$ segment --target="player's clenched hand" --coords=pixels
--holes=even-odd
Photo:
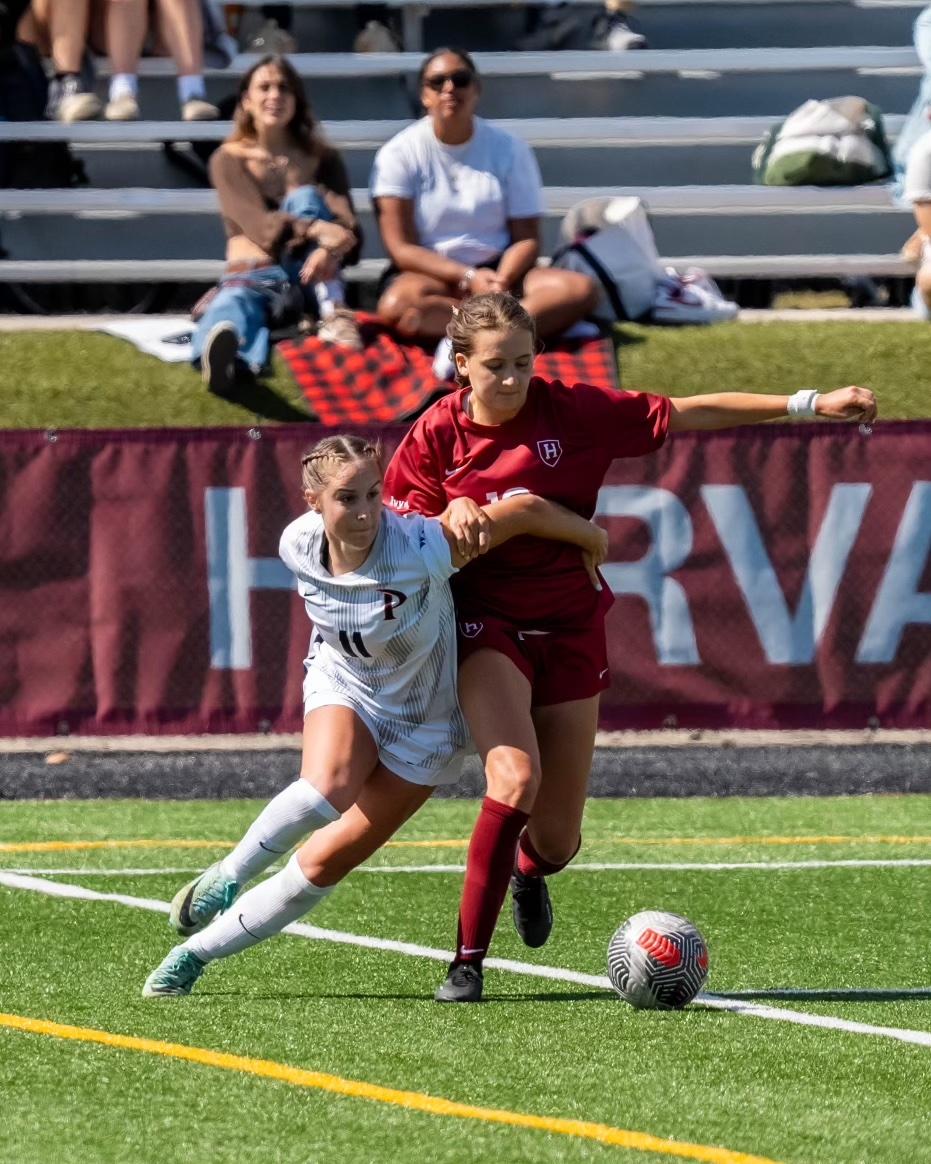
[[[458,553],[468,561],[487,551],[490,546],[490,520],[485,512],[470,498],[458,498],[451,501],[439,519],[455,540]]]
[[[598,591],[602,591],[602,583],[597,571],[598,567],[606,561],[608,554],[609,543],[607,531],[594,523],[590,523],[592,532],[590,544],[583,547],[583,562],[594,587]]]
[[[877,412],[876,398],[871,390],[857,386],[848,386],[828,393],[820,394],[815,401],[816,415],[828,419],[859,421],[869,423],[875,419]]]

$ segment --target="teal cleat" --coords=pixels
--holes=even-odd
[[[144,998],[180,997],[190,994],[191,988],[204,971],[206,964],[191,952],[180,945],[172,949],[161,963],[148,977],[143,987],[142,994]]]
[[[215,863],[186,885],[172,899],[169,915],[169,923],[174,930],[183,936],[189,936],[201,930],[218,914],[229,908],[239,891],[239,885],[221,873],[219,863]]]

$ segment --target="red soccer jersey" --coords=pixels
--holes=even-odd
[[[667,437],[670,409],[669,398],[643,393],[620,392],[587,385],[568,386],[534,377],[530,382],[527,400],[517,417],[493,427],[471,421],[463,408],[468,388],[451,394],[434,404],[407,433],[391,460],[385,479],[385,501],[399,511],[436,516],[455,498],[467,496],[480,505],[506,497],[510,491],[529,492],[559,503],[589,520],[594,513],[599,489],[612,459],[642,455],[657,449]],[[514,538],[476,560],[451,580],[460,616],[496,615],[527,629],[566,629],[587,625],[607,595],[599,596],[590,583],[577,547],[528,536]]]

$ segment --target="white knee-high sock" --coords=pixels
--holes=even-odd
[[[201,932],[190,937],[182,946],[206,962],[237,953],[277,934],[287,925],[303,916],[323,900],[336,886],[321,888],[307,880],[294,853],[285,867],[273,876],[253,887]]]
[[[286,853],[309,833],[340,818],[340,813],[306,780],[299,778],[272,799],[255,820],[233,851],[221,861],[221,871],[242,886]]]

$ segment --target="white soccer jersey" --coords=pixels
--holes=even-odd
[[[285,528],[279,547],[280,557],[297,578],[298,588],[314,626],[304,685],[304,711],[334,703],[354,708],[373,733],[384,766],[411,782],[426,784],[454,782],[468,734],[456,695],[455,614],[448,580],[455,571],[446,539],[437,521],[419,516],[404,518],[384,509],[377,537],[366,561],[358,570],[334,577],[324,564],[326,538],[322,516],[311,510]]]

